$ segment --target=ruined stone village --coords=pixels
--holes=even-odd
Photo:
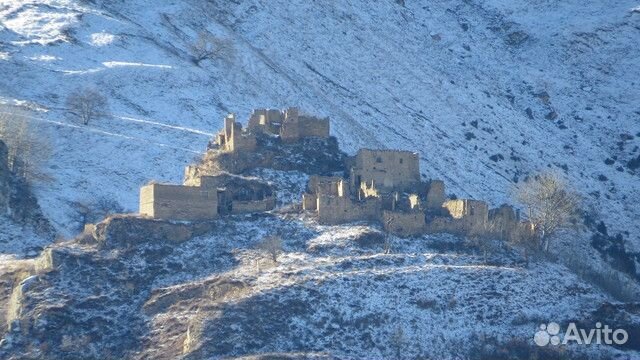
[[[385,149],[360,149],[355,156],[333,156],[333,166],[314,166],[313,170],[321,174],[311,175],[306,190],[297,208],[314,216],[319,224],[333,225],[360,221],[377,222],[389,233],[404,237],[433,233],[449,233],[463,236],[490,237],[511,240],[533,231],[531,224],[521,221],[513,207],[506,205],[491,209],[485,201],[471,199],[447,199],[443,180],[421,180],[419,154],[409,151]],[[330,120],[302,114],[296,107],[284,110],[258,109],[252,112],[245,129],[232,113],[224,119],[224,127],[215,137],[201,164],[186,166],[183,185],[151,183],[141,188],[139,214],[147,218],[180,221],[205,221],[229,214],[240,214],[266,212],[276,208],[275,188],[265,182],[241,175],[242,171],[256,167],[271,167],[283,170],[291,169],[292,159],[301,144],[307,142],[313,156],[326,156],[327,148],[337,148],[337,142],[330,134]],[[281,152],[290,157],[283,162],[273,152]],[[302,162],[314,162],[307,156]]]

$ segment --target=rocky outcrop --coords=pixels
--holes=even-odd
[[[6,145],[0,140],[0,215],[8,214],[11,219],[23,225],[31,226],[39,235],[53,237],[54,229],[43,214],[36,198],[32,192],[30,186],[27,181],[23,178],[13,174],[8,165],[8,150]]]
[[[264,134],[257,134],[257,146],[259,151],[226,152],[212,149],[207,152],[200,166],[206,172],[214,174],[220,171],[232,173],[240,173],[257,168],[268,168],[285,171],[299,171],[309,174],[329,175],[335,172],[344,171],[347,155],[341,151],[335,137],[324,138],[305,138],[293,143],[282,142],[281,139]]]
[[[203,234],[213,229],[214,224],[207,222],[194,222],[184,223],[150,219],[139,217],[135,215],[116,215],[108,218],[94,226],[90,235],[93,239],[103,246],[108,247],[123,247],[134,246],[138,244],[151,243],[180,243],[186,241],[195,236]]]
[[[21,224],[30,226],[39,234],[43,236],[52,237],[55,231],[48,219],[44,216],[36,198],[32,192],[30,186],[25,179],[13,176],[9,189],[9,213],[12,219]]]

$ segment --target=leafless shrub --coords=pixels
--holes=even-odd
[[[569,227],[577,222],[579,215],[579,210],[580,198],[578,194],[572,191],[564,181],[556,173],[542,173],[530,178],[515,189],[514,193],[516,201],[523,205],[526,211],[525,215],[527,219],[533,226],[541,248],[545,251],[548,251],[550,237],[555,234],[557,230]]]
[[[124,208],[115,200],[104,197],[100,197],[88,203],[74,203],[79,217],[78,221],[83,226],[86,224],[93,224],[101,221],[111,215],[122,213],[124,212]]]
[[[98,90],[86,87],[74,90],[73,92],[68,95],[66,102],[67,109],[72,114],[84,125],[88,125],[89,122],[100,117],[108,115],[108,101]]]
[[[28,112],[24,109],[5,105],[0,107],[0,139],[7,145],[8,151],[8,163],[9,169],[19,176],[23,177],[29,181],[36,179],[41,180],[49,179],[43,170],[45,164],[51,156],[52,150],[46,137],[42,136],[32,125],[31,119]]]
[[[282,243],[282,239],[278,236],[268,236],[262,240],[262,242],[258,245],[258,249],[269,255],[270,259],[275,263],[277,263],[278,258],[283,251]]]
[[[230,39],[221,38],[213,35],[207,32],[200,32],[195,43],[191,47],[191,53],[193,60],[196,65],[200,65],[201,62],[205,60],[220,59],[224,59],[230,61],[235,57],[235,50]]]

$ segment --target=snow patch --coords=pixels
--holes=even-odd
[[[39,56],[35,56],[29,57],[29,59],[34,61],[49,62],[60,60],[61,60],[61,58],[56,56],[48,55],[37,55]]]
[[[95,46],[99,47],[109,45],[113,43],[117,40],[117,36],[109,33],[101,32],[99,33],[94,33],[90,35],[90,41],[93,46]]]
[[[155,64],[150,64],[135,62],[110,61],[108,62],[103,62],[103,65],[108,68],[123,67],[146,67],[166,69],[172,69],[173,67],[169,65]]]

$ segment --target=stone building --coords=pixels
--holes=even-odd
[[[299,108],[291,107],[285,110],[263,109],[258,109],[254,110],[250,117],[248,124],[248,130],[254,132],[261,132],[279,136],[284,142],[294,142],[306,137],[328,138],[330,135],[330,122],[328,118],[320,118],[300,113]]]
[[[497,208],[489,210],[488,216],[489,226],[489,230],[498,238],[506,240],[511,240],[515,237],[519,236],[520,219],[519,214],[512,208],[514,207],[504,204]],[[522,229],[526,229],[525,225]]]
[[[271,186],[259,180],[238,175],[226,173],[222,173],[215,176],[202,176],[191,178],[185,178],[185,185],[199,187],[203,189],[217,190],[217,208],[219,214],[236,214],[243,213],[262,212],[270,210],[275,207],[275,195]]]
[[[210,172],[225,171],[235,173],[242,173],[248,170],[258,168],[269,168],[286,171],[296,170],[311,174],[329,174],[343,170],[346,154],[340,151],[337,138],[330,136],[330,122],[328,118],[321,118],[303,114],[296,108],[289,108],[285,110],[265,109],[257,109],[253,111],[244,129],[233,114],[224,119],[224,126],[207,145],[207,152],[199,165]]]
[[[434,180],[430,181],[426,190],[427,194],[426,198],[425,208],[429,210],[435,210],[439,211],[446,199],[445,188],[444,182],[440,180]]]
[[[231,113],[224,119],[224,127],[215,137],[215,142],[201,164],[186,167],[183,185],[152,184],[142,187],[140,194],[140,214],[154,218],[177,220],[208,220],[221,215],[269,211],[275,207],[275,196],[271,186],[253,178],[232,174],[259,167],[270,167],[281,170],[299,170],[301,164],[316,172],[305,172],[332,176],[311,175],[306,190],[302,197],[302,210],[314,213],[321,224],[338,224],[359,221],[374,221],[380,223],[388,232],[402,236],[409,236],[440,232],[479,236],[489,235],[504,239],[511,239],[531,231],[531,226],[522,223],[512,207],[504,205],[496,209],[490,209],[487,203],[471,199],[447,199],[444,182],[440,180],[421,181],[420,160],[417,152],[380,149],[361,149],[351,158],[339,150],[335,138],[330,137],[329,119],[301,114],[297,107],[284,110],[270,109],[257,109],[253,111],[245,129]],[[345,177],[334,175],[343,172]]]
[[[469,199],[446,200],[445,185],[441,180],[421,181],[418,154],[406,151],[361,149],[348,165],[349,180],[336,176],[325,177],[311,176],[306,192],[303,196],[303,210],[315,212],[320,224],[337,224],[356,221],[378,221],[388,232],[403,236],[411,236],[429,233],[444,232],[463,235],[490,235],[506,239],[514,236],[514,231],[519,231],[519,219],[513,208],[506,206],[490,210],[486,202]]]
[[[168,185],[170,184],[149,184],[142,187],[140,191],[140,204],[139,213],[143,216],[158,219],[186,221],[205,220],[216,218],[218,215],[218,202],[217,191],[214,189],[205,189],[198,186]]]
[[[444,197],[444,184],[440,181],[420,182],[419,161],[417,154],[408,151],[378,150],[365,149],[359,151],[349,164],[348,172],[351,176],[347,179],[336,176],[325,177],[319,176],[310,177],[307,191],[303,196],[303,209],[316,212],[319,223],[336,224],[354,221],[380,221],[403,233],[425,232],[425,210],[427,206],[442,205]]]
[[[257,143],[255,135],[248,131],[242,128],[242,124],[236,121],[234,114],[229,114],[224,120],[224,127],[216,136],[215,142],[221,150],[230,152],[247,151],[252,151],[256,149]]]
[[[389,150],[382,150],[360,149],[355,157],[354,165],[350,171],[351,186],[358,189],[362,183],[368,184],[382,191],[401,191],[413,189],[420,183],[419,158],[417,153],[407,151]]]
[[[255,109],[250,116],[247,127],[249,131],[256,132],[263,132],[275,135],[279,135],[280,129],[285,118],[286,111],[282,111],[278,109]]]
[[[384,210],[382,219],[381,219],[384,229],[389,232],[401,236],[412,236],[426,233],[428,229],[424,212],[418,211],[411,211],[407,212],[399,211],[392,211]]]
[[[257,134],[266,134],[277,135],[283,142],[295,142],[307,137],[328,138],[330,131],[330,123],[328,118],[319,118],[301,114],[297,108],[292,107],[285,110],[261,109],[254,110],[251,115],[246,129],[243,128],[241,123],[236,121],[235,115],[230,114],[225,118],[223,129],[216,135],[215,143],[220,150],[230,152],[251,152],[257,149]]]
[[[223,173],[213,176],[200,176],[194,167],[187,167],[185,171],[185,180],[183,185],[151,184],[142,187],[140,191],[140,215],[156,219],[190,221],[215,219],[218,215],[262,212],[274,209],[276,201],[274,192],[271,186],[258,180],[237,175]]]

